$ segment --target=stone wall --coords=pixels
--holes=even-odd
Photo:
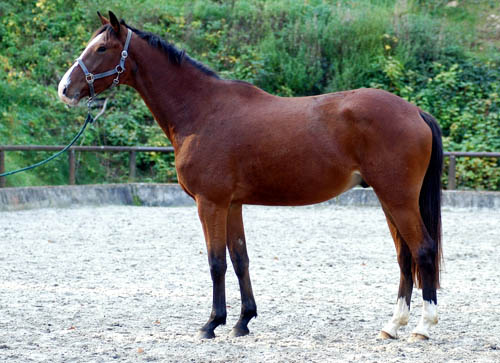
[[[8,211],[38,208],[69,207],[77,207],[81,205],[126,205],[149,206],[177,206],[194,204],[193,200],[185,193],[178,184],[153,184],[134,183],[130,184],[111,184],[64,186],[36,187],[6,188],[0,189],[0,211]],[[481,208],[500,209],[500,192],[454,191],[443,191],[443,207],[456,208]],[[326,202],[327,204],[344,205],[379,206],[378,200],[372,189],[354,188],[341,195]]]

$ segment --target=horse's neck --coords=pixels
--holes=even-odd
[[[220,81],[216,78],[206,74],[187,61],[179,66],[173,64],[168,60],[168,56],[154,49],[149,49],[145,52],[139,52],[135,58],[138,67],[133,80],[130,85],[137,90],[161,127],[171,141],[174,148],[180,146],[184,138],[195,132],[199,124],[202,113],[207,113],[207,107]]]

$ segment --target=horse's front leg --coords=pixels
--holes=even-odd
[[[225,287],[225,275],[227,267],[226,260],[227,219],[228,213],[228,206],[222,206],[206,200],[197,199],[198,209],[199,216],[202,224],[207,248],[210,271],[213,283],[213,302],[211,315],[207,323],[200,329],[199,338],[215,338],[214,330],[220,325],[226,323],[226,318],[227,314],[226,310]]]
[[[249,260],[247,252],[242,216],[242,208],[241,204],[236,205],[232,204],[229,209],[227,229],[227,245],[235,272],[238,278],[241,295],[241,313],[238,321],[232,330],[231,335],[236,337],[249,334],[248,324],[251,319],[257,316],[257,310],[255,300],[253,295],[249,271]]]

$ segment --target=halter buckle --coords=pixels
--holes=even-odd
[[[128,57],[128,53],[127,50],[123,50],[121,54],[121,56],[124,60],[125,59]]]
[[[94,82],[94,74],[90,73],[86,74],[85,77],[88,84],[89,82],[89,84]]]
[[[119,63],[115,68],[115,71],[119,74],[123,73],[124,69]]]

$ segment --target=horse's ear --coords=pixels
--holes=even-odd
[[[104,25],[109,24],[109,20],[103,16],[102,15],[98,10],[97,12],[99,18],[100,18],[102,25]]]
[[[110,23],[112,27],[116,34],[119,34],[121,26],[117,18],[113,12],[111,11],[109,11],[109,15]]]

